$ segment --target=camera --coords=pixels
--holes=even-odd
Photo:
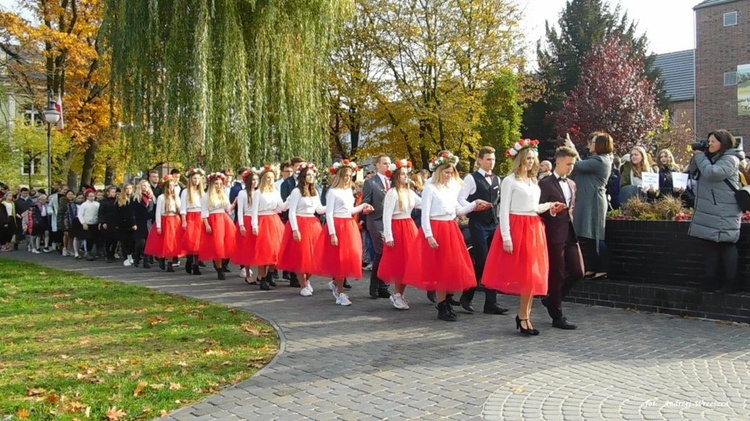
[[[697,140],[693,142],[691,146],[692,150],[698,151],[702,151],[704,152],[708,150],[708,146],[709,146],[708,140],[702,139],[701,140]]]

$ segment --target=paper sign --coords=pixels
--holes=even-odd
[[[677,172],[672,172],[673,188],[676,189],[680,189],[687,190],[688,175],[690,174]]]
[[[652,190],[650,189],[659,190],[659,174],[652,172],[645,172],[641,174],[642,178],[642,184],[645,190]]]

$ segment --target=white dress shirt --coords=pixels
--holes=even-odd
[[[421,207],[422,199],[412,190],[408,188],[409,199],[405,211],[401,210],[398,198],[398,192],[396,188],[388,190],[384,199],[383,220],[385,241],[393,241],[392,220],[407,219],[411,219],[411,214],[413,209]]]
[[[566,206],[570,207],[571,202],[572,198],[572,192],[570,187],[567,181],[567,177],[563,178],[558,173],[554,172],[553,175],[557,180],[563,192]]]
[[[78,206],[78,214],[77,216],[81,224],[96,225],[98,221],[98,212],[100,204],[95,201],[90,201],[86,200],[85,202]]]
[[[469,204],[468,197],[476,192],[476,182],[471,172],[465,176],[463,181],[463,185],[460,190],[458,198],[458,201],[461,206],[466,206]],[[478,171],[481,175],[486,177],[487,173],[481,167]],[[491,186],[491,179],[490,184]]]
[[[384,174],[378,173],[377,174],[377,175],[380,179],[383,186],[385,190],[390,190],[390,181]]]
[[[288,197],[288,204],[289,212],[288,216],[290,225],[293,231],[299,230],[297,217],[315,217],[315,213],[324,214],[326,210],[322,205],[319,195],[311,196],[302,196],[300,189],[295,188]]]
[[[447,186],[442,185],[438,186],[431,180],[425,187],[422,193],[422,212],[421,223],[424,234],[426,238],[432,237],[432,233],[430,220],[436,220],[449,221],[454,220],[458,216],[462,216],[475,210],[476,206],[476,202],[469,203],[467,206],[461,206],[458,201],[458,197],[461,187],[456,181],[450,181]]]
[[[252,218],[252,228],[258,228],[258,216],[275,214],[280,213],[286,210],[288,205],[282,200],[278,190],[274,189],[273,191],[260,193],[260,190],[255,190],[253,195]]]
[[[180,208],[180,214],[184,215],[188,212],[200,212],[202,204],[202,196],[207,195],[204,193],[203,195],[193,194],[193,204],[189,204],[188,198],[189,188],[186,188],[181,191],[180,198],[181,205]]]
[[[538,215],[550,209],[551,203],[540,204],[539,200],[542,192],[536,182],[530,180],[518,181],[514,172],[504,179],[501,185],[501,195],[499,216],[499,220],[502,237],[505,243],[512,242],[510,234],[510,222],[509,217],[511,213],[521,215]]]
[[[156,205],[156,216],[155,214],[156,221],[155,221],[157,228],[162,228],[162,216],[168,214],[174,215],[178,214],[178,210],[176,201],[171,201],[168,209],[166,209],[166,197],[164,193],[157,198]]]
[[[325,207],[327,226],[330,235],[336,235],[336,231],[334,223],[334,218],[350,218],[354,215],[362,211],[366,205],[366,202],[354,208],[355,199],[352,190],[348,188],[329,188],[326,194],[326,207]]]

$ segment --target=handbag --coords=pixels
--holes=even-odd
[[[728,179],[724,179],[724,181],[730,188],[734,193],[736,201],[742,212],[750,211],[750,185],[737,189]]]

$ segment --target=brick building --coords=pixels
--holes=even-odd
[[[746,152],[750,151],[750,108],[743,109],[739,102],[745,100],[750,106],[750,0],[706,0],[694,6],[696,39],[695,60],[695,127],[697,136],[704,136],[713,129],[725,128],[744,141],[743,145]]]

